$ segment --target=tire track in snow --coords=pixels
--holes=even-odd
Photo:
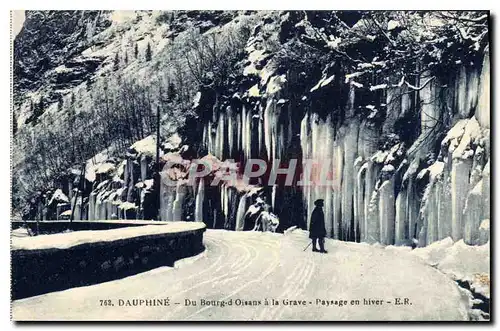
[[[244,270],[251,268],[252,264],[251,262],[258,256],[258,251],[255,247],[247,245],[244,241],[237,241],[230,239],[232,240],[224,241],[220,241],[219,243],[226,248],[220,255],[224,261],[215,271],[212,277],[208,278],[201,282],[177,292],[168,294],[174,303],[179,300],[172,299],[185,293],[189,293],[198,288],[202,288],[204,285],[211,284],[211,288],[216,291],[220,291],[220,287],[214,286],[233,279],[238,279]],[[173,316],[184,308],[184,307],[180,305],[171,311],[169,315]],[[216,275],[216,272],[222,269],[226,271],[220,275]],[[231,256],[236,255],[236,262],[231,262]],[[196,273],[193,277],[198,277]],[[205,286],[205,292],[208,290]]]
[[[304,291],[309,283],[315,270],[315,265],[312,259],[306,259],[306,264],[304,268],[305,272],[301,276],[293,289],[291,287],[289,292],[282,297],[286,298],[289,294],[293,296],[291,299],[302,299],[301,295]],[[280,320],[284,312],[290,310],[292,306],[285,306],[284,309],[277,310],[278,314],[274,319],[276,320]]]
[[[298,260],[294,269],[286,278],[283,284],[284,290],[277,299],[287,299],[291,298],[296,299],[300,298],[300,294],[304,291],[312,276],[315,270],[315,265],[314,261],[309,254],[303,252],[299,252],[300,259]],[[285,310],[291,308],[287,306],[283,307],[281,306],[270,306],[264,307],[259,316],[259,319],[274,320],[279,320]],[[292,243],[293,247],[288,248],[293,249],[297,246]]]
[[[177,268],[171,271],[177,274],[184,274],[186,271],[193,270],[193,273],[186,277],[181,279],[180,281],[174,277],[169,279],[169,284],[170,282],[176,291],[179,286],[189,283],[193,279],[196,283],[202,275],[212,272],[216,272],[225,267],[224,261],[223,248],[225,247],[229,247],[227,243],[218,238],[207,238],[205,241],[205,247],[206,251],[205,256],[198,260],[196,263],[189,265]],[[165,297],[165,295],[170,295],[171,290],[167,293],[162,291],[154,290],[154,293],[150,293],[148,296],[156,299]],[[209,264],[209,266],[201,271],[199,267],[207,264]],[[215,255],[218,257],[214,260]],[[167,284],[163,284],[164,288]]]
[[[303,271],[300,264],[297,264],[290,275],[286,278],[284,283],[283,284],[285,291],[281,293],[280,297],[283,297],[287,295],[291,286],[296,279],[296,275],[300,276],[300,275]],[[280,306],[268,306],[263,308],[259,316],[259,319],[265,319],[272,320],[277,311],[280,309]]]
[[[229,299],[256,282],[260,282],[267,277],[279,266],[280,262],[279,255],[276,250],[271,250],[272,254],[275,258],[271,260],[275,263],[271,263],[265,271],[260,273],[260,277],[251,280],[245,283],[229,294],[218,300],[225,301]],[[217,309],[217,307],[211,306],[207,306],[198,310],[186,317],[184,317],[181,319],[190,320],[195,316],[201,313],[211,309]],[[261,245],[270,246],[268,247],[276,246],[269,242],[262,241],[258,239],[256,240],[249,239],[244,241],[247,242],[255,241],[256,244]],[[255,252],[261,251],[256,249],[253,245],[248,245],[248,247],[252,247]],[[249,268],[247,266],[245,269]]]
[[[274,269],[277,267],[278,263],[272,265],[268,268],[266,270],[262,275],[263,276],[257,279],[254,279],[246,283],[228,295],[219,300],[225,301],[237,294],[241,291],[249,286],[254,283],[259,282],[266,278],[272,271]],[[207,306],[184,318],[183,319],[189,320],[194,316],[209,309],[212,309],[216,307],[211,306]]]

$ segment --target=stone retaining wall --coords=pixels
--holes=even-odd
[[[203,238],[204,226],[199,229],[170,233],[147,235],[117,240],[88,243],[81,244],[67,248],[29,249],[13,249],[11,253],[12,279],[11,295],[14,300],[50,292],[94,284],[121,278],[163,266],[173,266],[174,261],[195,255],[203,251]]]

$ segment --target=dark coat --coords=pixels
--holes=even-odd
[[[312,213],[309,232],[310,232],[309,238],[322,238],[326,237],[326,232],[324,215],[323,211],[321,207],[315,207],[315,208]]]

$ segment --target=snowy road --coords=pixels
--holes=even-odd
[[[444,275],[405,252],[366,245],[327,240],[326,245],[329,254],[312,253],[309,248],[304,253],[303,249],[309,242],[304,232],[293,232],[288,235],[254,232],[230,232],[219,230],[208,230],[203,237],[207,249],[200,255],[177,263],[174,268],[164,267],[123,279],[96,285],[68,290],[15,301],[12,308],[13,320],[296,320],[467,320],[466,304],[454,282]],[[134,299],[160,299],[169,298],[170,306],[128,306],[119,304]],[[225,306],[202,305],[202,299],[206,302],[225,301]],[[115,306],[102,306],[99,300],[109,300]],[[406,297],[411,304],[395,305],[399,297],[402,304]],[[359,300],[359,305],[352,305],[352,300]],[[188,300],[198,305],[186,305]],[[297,302],[301,305],[286,305]]]

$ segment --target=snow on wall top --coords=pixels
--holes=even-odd
[[[162,222],[163,225],[148,225],[133,227],[128,227],[110,230],[90,231],[81,231],[35,236],[37,237],[12,238],[11,250],[17,250],[22,249],[26,250],[47,249],[64,249],[83,244],[89,243],[108,242],[136,237],[156,235],[172,233],[179,233],[187,231],[192,231],[204,229],[206,227],[204,223],[200,222],[174,222],[166,224]]]

